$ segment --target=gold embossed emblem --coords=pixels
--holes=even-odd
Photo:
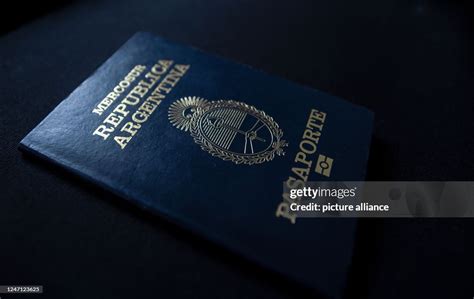
[[[283,132],[275,121],[263,111],[257,109],[253,106],[240,102],[231,100],[207,101],[201,98],[193,97],[186,97],[174,102],[170,107],[168,113],[170,122],[179,129],[190,132],[196,143],[200,145],[202,149],[219,158],[239,164],[252,165],[270,161],[277,155],[285,155],[283,148],[287,146],[287,142],[282,139]]]

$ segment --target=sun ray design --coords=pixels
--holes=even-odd
[[[181,130],[186,131],[190,130],[191,123],[192,117],[197,110],[205,106],[209,102],[202,98],[193,96],[191,97],[185,97],[173,102],[168,111],[168,117],[173,126],[174,126]]]

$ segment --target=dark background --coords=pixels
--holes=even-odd
[[[136,31],[143,30],[229,58],[306,85],[328,92],[369,108],[375,112],[375,130],[368,170],[368,180],[474,180],[473,12],[467,1],[230,1],[52,1],[34,10],[21,1],[0,13],[3,24],[0,33],[0,284],[43,284],[46,292],[37,298],[159,298],[163,297],[248,298],[285,298],[315,296],[312,291],[255,266],[134,207],[114,196],[45,163],[21,154],[17,149],[18,142],[64,98]],[[363,219],[359,225],[354,263],[346,292],[346,298],[472,298],[474,294],[474,221],[470,219]],[[4,298],[18,298],[18,295],[0,295]]]

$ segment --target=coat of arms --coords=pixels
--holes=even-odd
[[[274,120],[264,112],[242,102],[230,100],[208,101],[198,97],[185,97],[173,102],[168,111],[169,121],[179,129],[190,132],[195,142],[212,155],[227,161],[231,161],[237,164],[245,164],[249,165],[262,163],[271,160],[277,155],[284,155],[283,148],[287,146],[287,142],[282,139],[283,132]]]

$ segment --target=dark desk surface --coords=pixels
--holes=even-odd
[[[22,155],[15,149],[19,140],[136,31],[143,30],[251,65],[273,74],[328,92],[369,108],[376,113],[374,140],[372,145],[368,176],[372,180],[474,180],[474,112],[472,15],[463,1],[292,1],[292,7],[272,1],[151,1],[119,1],[73,2],[58,6],[40,17],[31,19],[0,37],[0,133],[1,141],[0,168],[1,182],[0,209],[0,284],[41,284],[45,286],[44,298],[136,298],[179,297],[232,298],[288,298],[313,294],[197,238],[45,163]],[[472,298],[474,294],[474,221],[470,219],[368,219],[361,221],[347,298]]]

